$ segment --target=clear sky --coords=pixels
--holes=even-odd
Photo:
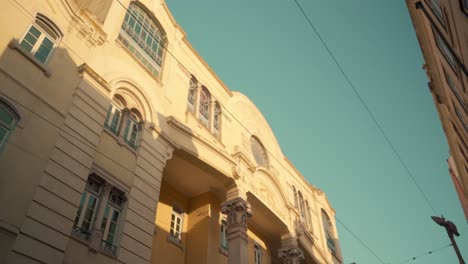
[[[280,143],[283,152],[311,183],[323,190],[336,210],[338,218],[343,222],[386,263],[397,263],[449,244],[446,232],[429,218],[434,213],[424,200],[370,117],[361,104],[292,0],[243,0],[231,1],[209,0],[166,0],[176,20],[186,32],[189,41],[227,85],[230,89],[247,94],[264,114]],[[376,117],[434,206],[436,211],[457,224],[461,236],[457,240],[464,256],[468,261],[468,228],[447,170],[448,147],[427,83],[427,78],[422,68],[423,60],[405,2],[401,0],[299,0],[307,13]],[[338,229],[345,263],[370,264],[380,262],[339,224]],[[451,247],[407,263],[442,264],[458,263]]]

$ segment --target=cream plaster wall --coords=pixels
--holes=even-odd
[[[295,222],[300,213],[295,209],[292,186],[301,191],[311,206],[313,227],[309,232],[318,243],[312,244],[329,263],[332,259],[326,248],[320,214],[322,207],[334,220],[334,211],[323,193],[309,184],[284,156],[273,132],[262,114],[248,98],[240,93],[230,91],[187,41],[184,32],[175,21],[163,1],[150,0],[140,1],[153,13],[167,35],[168,48],[181,64],[166,52],[161,79],[154,78],[130,55],[117,39],[125,11],[116,1],[106,0],[96,18],[86,9],[97,10],[89,1],[57,0],[41,1],[19,0],[7,0],[0,12],[0,96],[16,107],[21,117],[21,121],[0,156],[0,202],[6,206],[0,213],[1,228],[15,235],[9,236],[0,235],[0,243],[14,251],[0,253],[0,261],[8,256],[9,262],[38,260],[49,263],[87,263],[99,261],[131,263],[148,263],[164,255],[173,256],[164,263],[182,263],[187,256],[206,258],[211,263],[223,263],[227,257],[217,252],[219,226],[214,225],[212,220],[219,215],[221,200],[211,197],[202,197],[190,201],[181,194],[174,195],[186,211],[195,206],[211,213],[211,221],[188,215],[194,225],[200,222],[202,226],[196,232],[212,234],[204,242],[210,250],[203,256],[195,250],[186,251],[170,244],[162,233],[168,232],[167,221],[172,209],[166,203],[173,203],[164,193],[159,194],[165,164],[174,149],[186,152],[207,164],[234,182],[243,193],[251,192],[276,214],[291,235],[296,236]],[[91,171],[99,172],[108,181],[123,190],[129,198],[120,233],[118,258],[110,258],[101,254],[85,254],[87,246],[69,236],[78,205],[87,177]],[[47,16],[60,28],[64,35],[46,67],[50,77],[8,44],[15,40],[19,41],[38,12]],[[146,122],[139,148],[133,152],[102,127],[110,101],[114,94],[122,94],[142,113]],[[198,115],[187,111],[188,84],[192,74],[206,86],[223,107],[221,135],[219,140],[198,121]],[[270,168],[264,169],[257,167],[250,152],[250,132],[258,137],[269,151]],[[183,242],[195,248],[199,241],[184,238]],[[130,1],[121,1],[127,7]],[[265,258],[269,261],[270,251]]]

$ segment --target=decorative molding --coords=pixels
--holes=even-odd
[[[81,79],[86,74],[89,76],[99,84],[103,87],[104,87],[107,92],[110,92],[111,90],[109,83],[101,76],[91,68],[88,64],[84,63],[79,66],[78,67],[78,71],[80,75]]]
[[[101,46],[106,42],[107,38],[107,34],[103,31],[101,23],[95,19],[93,15],[86,9],[79,12],[79,13],[72,17],[72,21],[70,22],[75,28],[77,32],[78,37],[87,40],[87,43],[92,46]]]

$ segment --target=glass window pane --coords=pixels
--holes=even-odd
[[[36,40],[41,34],[41,33],[34,25],[32,26],[31,27],[28,33],[32,34],[35,38],[36,36]]]
[[[0,127],[0,144],[1,146],[4,142],[4,140],[5,140],[8,133],[8,130],[5,128],[1,126]]]
[[[53,42],[51,42],[48,38],[44,38],[44,40],[41,44],[38,50],[35,55],[36,58],[40,61],[44,63],[51,52],[53,47]]]
[[[15,120],[14,116],[5,108],[7,107],[5,107],[0,104],[0,122],[4,124],[5,125],[9,126],[13,125],[13,124]]]

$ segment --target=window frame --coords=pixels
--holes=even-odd
[[[425,0],[426,4],[430,7],[429,8],[436,18],[438,20],[445,30],[446,30],[447,24],[446,17],[443,9],[439,1],[440,0]]]
[[[90,239],[92,229],[96,216],[98,210],[98,206],[100,202],[101,195],[102,189],[102,182],[94,176],[90,175],[86,183],[85,189],[83,190],[76,216],[74,221],[73,228],[74,235],[78,237],[86,240]],[[82,225],[86,214],[86,212],[89,208],[89,200],[92,196],[95,200],[94,207],[92,213],[90,217],[89,225],[89,229],[84,229]],[[93,190],[88,182],[93,182],[98,184],[98,190]]]
[[[211,94],[208,89],[204,86],[200,89],[199,103],[199,107],[198,114],[200,120],[205,126],[209,128],[210,124],[211,113],[210,109],[211,99]],[[205,100],[202,99],[204,94]]]
[[[220,246],[223,250],[227,252],[228,248],[227,230],[228,228],[227,221],[224,219],[221,220],[220,229]]]
[[[165,58],[165,50],[167,46],[167,39],[164,31],[160,24],[147,8],[136,2],[132,2],[127,9],[123,20],[121,24],[118,39],[125,47],[135,60],[143,66],[146,71],[159,80],[162,76],[163,66]],[[148,39],[151,39],[151,44],[148,43]],[[133,19],[133,25],[129,22]],[[138,26],[140,30],[136,30]],[[142,21],[139,20],[140,16]]]
[[[268,169],[270,165],[269,162],[268,152],[257,136],[252,135],[250,140],[251,150],[252,155],[257,165],[258,166],[263,167]],[[263,157],[259,157],[260,154]]]
[[[127,114],[126,119],[126,123],[123,136],[124,141],[127,145],[133,149],[137,148],[139,144],[140,135],[142,128],[142,122],[138,120],[137,114],[136,114],[132,111],[131,111]],[[133,140],[132,137],[134,131],[135,133],[135,137]],[[136,133],[134,130],[135,126],[136,128]]]
[[[109,131],[115,135],[118,135],[120,130],[121,124],[123,117],[123,110],[122,106],[118,106],[113,102],[112,102],[109,108],[107,113],[105,122],[105,126]],[[119,116],[115,125],[115,128],[112,127],[114,120],[116,112],[118,112]]]
[[[434,37],[435,43],[440,52],[445,59],[445,60],[456,74],[457,74],[458,77],[458,63],[454,55],[451,50],[447,45],[444,40],[444,39],[437,30],[433,27],[432,28],[433,35]]]
[[[169,232],[169,236],[174,239],[178,242],[180,243],[182,240],[182,236],[184,220],[184,211],[179,208],[174,206],[171,215],[170,227]],[[177,220],[180,220],[178,224],[177,223]],[[177,224],[178,225],[178,229],[177,226]]]
[[[327,249],[333,254],[331,255],[337,256],[337,249],[335,235],[334,228],[330,218],[326,212],[322,209],[322,223]]]
[[[5,112],[12,120],[10,124],[8,124],[4,122],[0,119],[0,128],[3,128],[5,131],[4,137],[0,138],[0,155],[3,151],[3,150],[6,146],[10,137],[13,133],[20,119],[20,117],[15,109],[7,102],[0,98],[0,112],[3,108]]]
[[[30,24],[18,43],[18,46],[27,53],[39,63],[42,65],[47,65],[53,55],[56,48],[59,44],[63,36],[63,35],[56,25],[46,17],[38,13],[34,21]],[[50,50],[44,60],[42,60],[36,56],[43,45],[45,40],[46,39],[52,43]],[[32,33],[30,33],[33,26],[40,34],[35,40],[34,44],[30,43],[28,39],[26,38],[29,34],[35,37]],[[23,42],[26,42],[31,48],[29,51],[24,45],[23,47]],[[53,32],[56,36],[55,38],[47,31]]]
[[[262,262],[262,251],[260,245],[257,243],[255,243],[254,246],[254,263],[257,264],[261,264]]]

